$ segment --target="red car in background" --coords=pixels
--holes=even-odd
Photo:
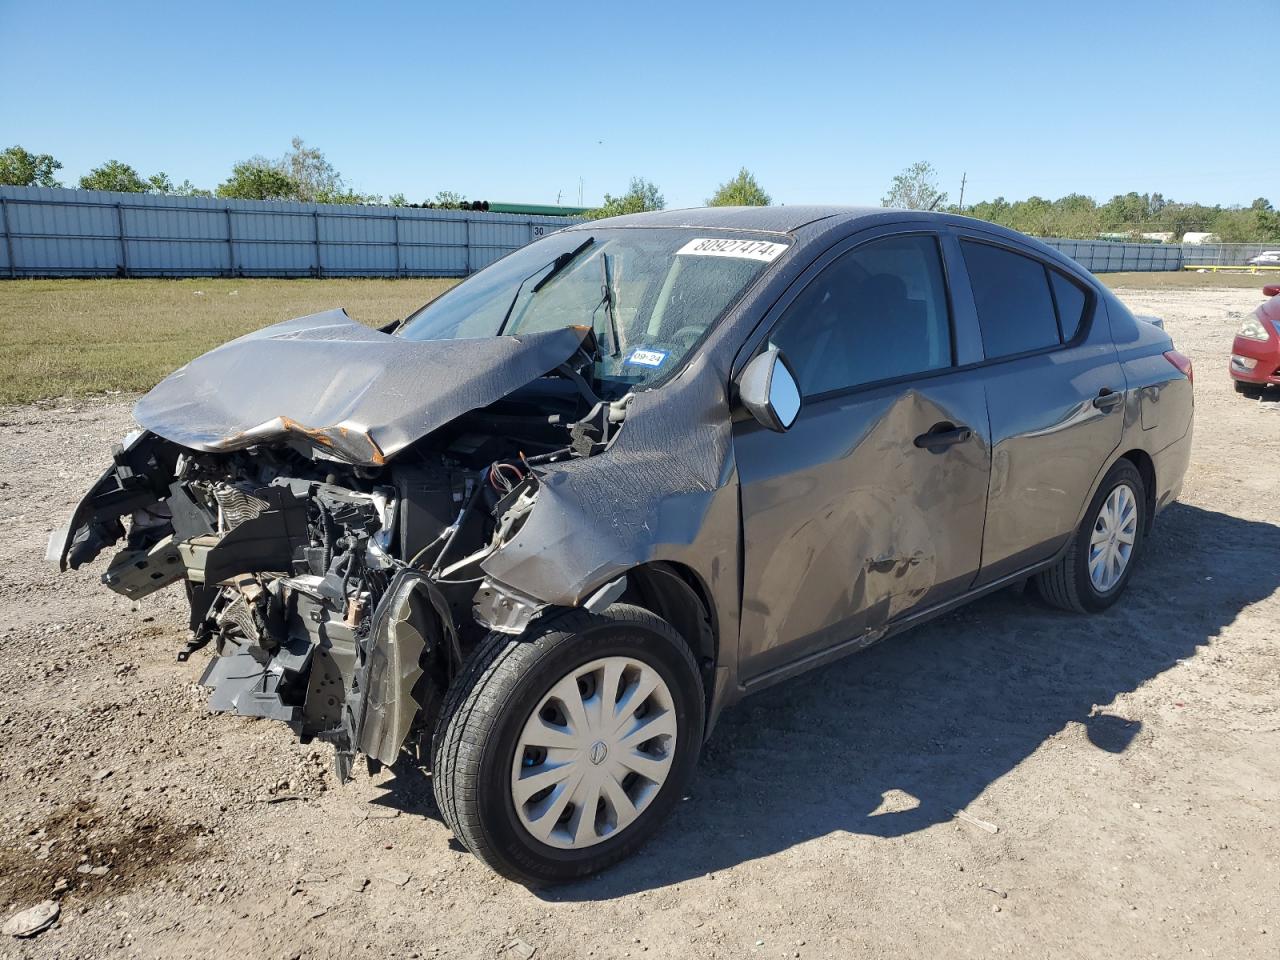
[[[1243,323],[1233,342],[1229,370],[1237,392],[1252,396],[1259,396],[1267,385],[1280,386],[1280,283],[1263,287],[1263,293],[1271,298],[1256,309]]]

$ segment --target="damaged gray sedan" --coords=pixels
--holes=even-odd
[[[1101,610],[1121,596],[1157,512],[1177,496],[1188,459],[1192,408],[1190,366],[1161,329],[1136,319],[1085,271],[1044,245],[991,225],[945,215],[836,208],[792,207],[669,211],[576,225],[512,253],[392,327],[374,331],[335,311],[271,326],[215,349],[172,374],[136,404],[134,433],[49,545],[53,561],[77,569],[120,543],[101,579],[133,600],[177,584],[189,598],[191,637],[179,660],[212,646],[204,676],[212,709],[283,720],[303,739],[331,742],[343,780],[359,754],[375,769],[408,754],[431,770],[440,811],[460,841],[498,872],[531,885],[585,876],[625,857],[652,834],[689,784],[702,744],[722,709],[747,693],[827,663],[999,587],[1031,579],[1047,601],[1080,612]]]

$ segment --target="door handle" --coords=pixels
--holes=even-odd
[[[916,437],[913,444],[918,448],[927,449],[931,452],[940,452],[946,448],[969,440],[972,435],[972,430],[965,426],[957,426],[945,422],[934,426],[930,431]]]
[[[1105,411],[1111,409],[1123,401],[1125,395],[1121,392],[1114,391],[1107,387],[1103,387],[1093,401],[1095,408]]]

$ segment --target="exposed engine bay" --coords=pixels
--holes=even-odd
[[[305,742],[316,739],[334,744],[339,778],[347,780],[357,752],[375,768],[428,741],[445,691],[470,651],[492,627],[492,590],[479,564],[518,534],[538,500],[540,466],[604,452],[623,424],[631,393],[599,397],[588,378],[595,343],[579,332],[577,353],[549,372],[383,456],[358,462],[315,429],[279,430],[263,443],[238,442],[223,449],[195,449],[149,429],[130,435],[63,531],[54,531],[49,558],[73,569],[88,563],[113,544],[122,545],[101,578],[109,588],[134,600],[181,582],[189,600],[191,637],[179,658],[211,645],[215,654],[202,677],[213,710],[282,720]]]

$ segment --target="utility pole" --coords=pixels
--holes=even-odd
[[[962,179],[959,198],[959,212],[963,214],[965,185],[967,180],[967,171],[962,173]]]

